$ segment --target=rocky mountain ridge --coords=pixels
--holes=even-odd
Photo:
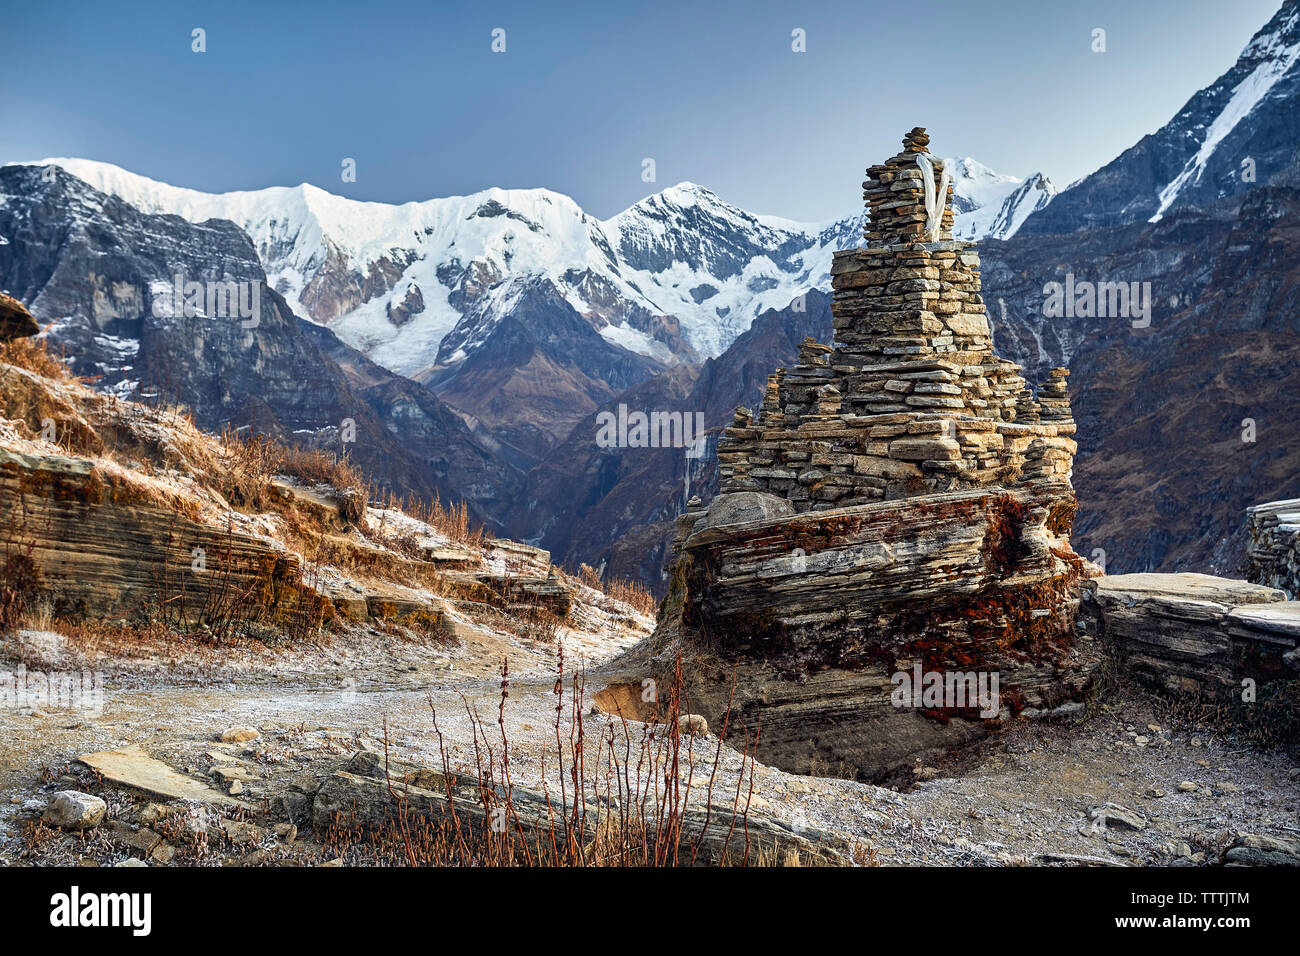
[[[214,195],[159,183],[103,162],[55,157],[37,165],[57,165],[148,212],[177,214],[193,222],[226,217],[249,233],[270,281],[298,314],[329,326],[346,342],[397,373],[414,376],[462,360],[481,344],[482,330],[509,310],[509,293],[493,302],[484,294],[510,278],[546,277],[577,312],[612,343],[665,363],[718,356],[763,310],[781,307],[809,288],[828,286],[830,253],[857,242],[861,216],[855,213],[828,224],[805,223],[747,212],[696,183],[684,182],[651,195],[606,221],[588,215],[569,197],[543,189],[517,190],[490,189],[468,196],[392,205],[354,201],[307,184]],[[1040,173],[1021,182],[969,159],[955,160],[958,221],[963,238],[1010,235],[1055,193]]]
[[[1037,236],[1154,221],[1180,210],[1204,210],[1221,199],[1249,192],[1258,184],[1266,184],[1295,164],[1300,136],[1297,101],[1300,96],[1300,3],[1284,0],[1276,13],[1250,40],[1235,63],[1213,83],[1197,92],[1169,122],[1128,149],[1105,166],[1062,191],[1050,206],[1030,216],[1019,234]]]
[[[465,498],[481,518],[488,521],[518,482],[520,474],[497,454],[490,439],[478,437],[428,389],[376,366],[324,330],[294,316],[282,296],[269,287],[249,238],[230,221],[212,220],[196,225],[177,217],[146,214],[55,167],[0,167],[0,233],[10,240],[0,247],[0,285],[29,304],[53,348],[66,354],[76,375],[92,376],[99,389],[156,403],[184,405],[205,430],[248,429],[348,456],[381,485],[421,497]],[[200,288],[199,302],[177,313],[173,287],[178,280]],[[201,292],[239,290],[209,315],[213,300]],[[227,308],[239,295],[257,310],[244,317]]]

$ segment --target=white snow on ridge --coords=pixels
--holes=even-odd
[[[684,182],[638,202],[602,224],[614,249],[620,253],[620,273],[653,303],[655,312],[678,317],[691,345],[704,356],[716,356],[749,327],[755,317],[768,309],[782,308],[808,289],[828,286],[832,254],[839,246],[832,241],[833,223],[811,224],[775,217],[754,215],[727,203],[709,189]],[[636,265],[645,258],[655,259],[654,269]],[[659,260],[671,256],[668,266]]]
[[[829,285],[831,257],[837,249],[860,242],[860,231],[851,227],[862,213],[830,223],[808,223],[748,213],[693,182],[671,186],[603,222],[587,215],[571,197],[544,189],[489,189],[470,195],[396,204],[352,200],[308,184],[215,194],[163,184],[107,163],[75,158],[43,159],[149,213],[172,213],[197,223],[213,218],[231,219],[249,234],[269,280],[299,315],[328,324],[342,340],[396,373],[411,375],[434,364],[441,341],[466,314],[469,300],[488,293],[483,310],[508,308],[510,278],[543,276],[613,344],[666,361],[675,359],[666,345],[622,320],[630,309],[677,318],[683,338],[702,356],[718,356],[764,310],[784,307],[804,291]],[[953,161],[960,204],[953,233],[960,238],[1007,237],[1052,194],[1039,188],[1031,203],[1009,209],[1029,183],[993,172],[970,158]],[[321,296],[311,283],[323,273],[353,281],[357,290],[380,271],[401,274],[386,290],[339,314],[329,311],[344,300]],[[399,323],[389,316],[414,287],[424,307]],[[480,341],[489,325],[470,334],[465,345]]]
[[[1015,234],[1030,214],[1046,205],[1057,192],[1050,180],[1037,172],[1024,181],[1017,177],[998,173],[969,157],[948,159],[944,162],[952,171],[956,205],[967,209],[954,215],[954,238],[974,241],[986,238],[1006,239]]]
[[[1237,85],[1223,109],[1205,129],[1205,136],[1198,151],[1188,160],[1183,169],[1159,194],[1160,205],[1148,222],[1158,222],[1188,184],[1199,181],[1211,157],[1222,142],[1266,97],[1271,89],[1300,59],[1300,43],[1286,45],[1279,42],[1279,35],[1289,32],[1300,16],[1299,12],[1283,23],[1278,32],[1255,38],[1243,51],[1243,57],[1265,57],[1251,73]]]
[[[109,164],[89,160],[56,158],[38,163],[59,165],[103,192],[114,194],[148,213],[174,213],[194,222],[223,217],[240,225],[251,237],[268,279],[300,316],[326,321],[343,340],[399,374],[412,374],[433,363],[441,339],[455,326],[463,313],[450,303],[451,290],[438,275],[440,268],[486,263],[498,279],[514,275],[546,274],[581,313],[591,306],[564,278],[565,271],[592,269],[621,286],[602,247],[601,222],[586,215],[570,197],[544,189],[487,189],[475,194],[394,205],[348,199],[307,184],[217,195],[161,184]],[[339,316],[321,315],[310,307],[307,286],[333,259],[360,278],[384,259],[405,269],[388,294],[376,296]],[[388,306],[399,304],[412,283],[419,289],[425,308],[400,327],[388,320]],[[667,348],[630,328],[619,331],[620,345],[667,359]],[[650,309],[654,306],[631,288],[619,288],[620,293]]]

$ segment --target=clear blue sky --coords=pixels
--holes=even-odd
[[[930,128],[936,152],[972,156],[998,170],[1021,175],[1041,169],[1062,186],[1097,168],[1173,115],[1191,94],[1228,68],[1251,35],[1277,10],[1278,0],[888,2],[571,2],[281,2],[6,2],[3,11],[5,61],[0,76],[0,163],[62,154],[104,160],[173,184],[214,191],[308,182],[355,198],[401,201],[472,192],[490,186],[544,186],[570,195],[601,218],[679,180],[697,181],[749,210],[805,220],[831,219],[857,208],[863,169],[896,151],[901,134],[916,124]],[[357,182],[340,182],[342,158],[357,159]],[[206,29],[207,53],[191,53],[192,28]],[[1107,30],[1107,53],[1091,52],[1091,30]],[[657,160],[657,184],[641,182],[644,157]],[[491,53],[491,30],[506,29],[506,53]],[[806,30],[807,53],[791,52],[791,30]]]

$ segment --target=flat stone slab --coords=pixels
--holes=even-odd
[[[551,556],[549,551],[522,542],[518,542],[506,539],[493,539],[488,546],[489,550],[504,551],[534,558],[540,562],[549,564]]]
[[[1211,602],[1230,606],[1267,604],[1287,601],[1283,590],[1249,583],[1243,580],[1222,578],[1198,573],[1133,573],[1104,576],[1093,580],[1098,596],[1112,597],[1124,594],[1139,598],[1157,598]]]
[[[174,770],[163,762],[149,755],[137,745],[131,745],[120,749],[81,756],[79,760],[111,783],[135,789],[162,800],[175,800],[180,799],[245,806],[245,804]]]
[[[1237,608],[1232,611],[1229,616],[1230,622],[1241,624],[1252,629],[1300,639],[1300,601],[1288,601],[1279,603]]]
[[[419,546],[425,560],[442,564],[468,565],[476,563],[480,560],[478,555],[471,551],[438,545],[427,545],[420,541]]]
[[[1248,514],[1258,514],[1279,513],[1287,511],[1294,511],[1300,514],[1300,498],[1287,499],[1263,503],[1247,507]]]

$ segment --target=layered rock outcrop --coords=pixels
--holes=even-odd
[[[715,724],[729,718],[759,736],[758,755],[767,762],[802,773],[820,769],[877,779],[899,770],[918,754],[978,737],[1000,718],[1055,709],[1075,699],[1087,682],[1094,655],[1075,643],[1078,588],[1089,567],[1068,545],[1076,502],[1070,483],[1074,430],[1061,369],[1034,395],[1014,365],[994,355],[973,245],[954,241],[942,162],[929,158],[925,131],[914,129],[900,154],[868,171],[866,246],[835,254],[834,343],[804,342],[798,365],[771,375],[760,411],[739,410],[718,444],[720,494],[707,509],[695,507],[680,518],[672,587],[655,638],[623,664],[668,680],[680,646],[688,706]]]
[[[1246,559],[1246,577],[1254,583],[1284,590],[1291,599],[1300,598],[1300,498],[1261,504],[1247,508],[1246,529],[1249,541]]]
[[[1205,708],[1236,726],[1255,742],[1300,754],[1300,601],[1287,600],[1285,591],[1244,581],[1191,573],[1110,575],[1088,582],[1079,622],[1117,662],[1124,674],[1184,707]]]
[[[1252,701],[1263,686],[1276,680],[1294,680],[1300,673],[1295,647],[1300,643],[1300,602],[1288,601],[1284,591],[1243,581],[1191,573],[1166,574],[1142,573],[1106,576],[1088,583],[1084,604],[1085,622],[1114,650],[1126,673],[1149,686],[1180,698],[1228,703],[1243,702],[1243,689]]]
[[[301,559],[265,537],[209,525],[179,511],[176,501],[83,459],[23,454],[0,447],[0,521],[5,529],[6,568],[20,556],[31,563],[35,584],[57,614],[79,618],[144,617],[159,611],[205,618],[223,610],[242,619],[286,622],[306,614],[313,627],[333,614],[331,603],[303,581]]]
[[[76,381],[38,348],[0,356],[0,635],[35,619],[139,625],[161,624],[178,632],[281,640],[310,634],[328,622],[380,620],[438,636],[450,625],[445,613],[450,605],[512,616],[531,624],[539,620],[567,621],[587,613],[579,584],[556,570],[547,551],[523,543],[444,531],[395,507],[373,507],[345,468],[327,460],[299,459],[265,443],[218,440],[201,432],[185,415],[108,396]]]
[[[0,445],[0,584],[9,584],[17,562],[29,569],[30,589],[58,616],[75,619],[174,620],[272,626],[292,632],[296,628],[312,628],[337,618],[358,622],[374,619],[434,625],[443,620],[444,602],[430,599],[420,584],[436,578],[447,595],[520,614],[544,610],[566,621],[575,603],[576,586],[553,569],[547,552],[509,540],[493,539],[478,550],[444,545],[420,550],[419,557],[407,557],[343,534],[341,509],[335,502],[280,481],[274,486],[280,508],[306,515],[323,526],[340,525],[329,541],[339,564],[367,566],[370,572],[362,583],[305,560],[270,534],[265,520],[231,511],[222,524],[195,501],[101,461],[14,451]],[[381,570],[398,585],[374,580]]]

